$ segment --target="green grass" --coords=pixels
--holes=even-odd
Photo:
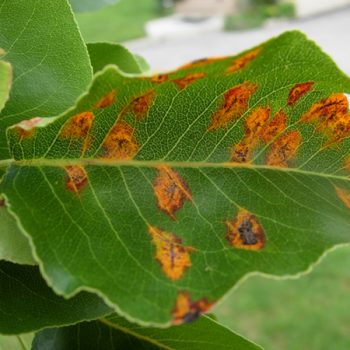
[[[346,350],[350,349],[350,247],[342,247],[326,256],[313,272],[297,280],[273,280],[258,276],[251,277],[226,299],[215,311],[218,320],[238,332],[257,342],[268,350],[298,350],[302,349],[315,350]]]
[[[106,41],[117,42],[143,37],[145,35],[144,26],[146,22],[161,15],[157,10],[157,0],[120,0],[116,4],[105,7],[98,11],[89,13],[81,13],[75,14],[83,36],[86,42]]]

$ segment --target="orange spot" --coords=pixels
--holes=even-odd
[[[233,220],[229,220],[225,222],[227,230],[226,238],[231,245],[236,248],[250,250],[260,250],[264,247],[265,243],[265,236],[264,231],[261,225],[257,220],[256,216],[244,209],[240,209],[236,216]]]
[[[174,234],[164,231],[150,225],[149,229],[149,233],[152,237],[154,243],[156,247],[156,258],[159,262],[161,266],[163,271],[169,278],[173,280],[177,280],[183,276],[185,270],[191,266],[190,253],[194,251],[194,248],[190,247],[184,247],[182,244],[182,240]]]
[[[250,98],[257,89],[257,85],[250,82],[246,82],[227,91],[224,95],[224,103],[220,108],[213,116],[210,124],[207,130],[214,130],[225,127],[234,119],[242,116],[246,111],[248,107],[248,103]]]
[[[348,101],[345,95],[341,94],[334,94],[329,97],[316,104],[305,114],[301,117],[300,122],[307,123],[316,123],[316,131],[323,132],[328,139],[328,144],[338,142],[350,135],[350,116],[348,113]]]
[[[213,303],[208,302],[207,298],[203,298],[196,301],[192,301],[190,294],[187,292],[179,292],[177,298],[175,307],[173,311],[173,324],[178,325],[195,321],[201,314],[208,311],[213,305]]]
[[[305,82],[307,83],[303,83],[297,84],[290,90],[288,98],[287,105],[291,106],[295,104],[301,97],[311,90],[311,89],[314,84],[314,82]]]
[[[288,161],[295,157],[301,142],[301,135],[299,131],[293,131],[283,135],[279,138],[273,143],[269,152],[267,156],[267,164],[271,166],[284,167],[288,167]]]
[[[184,89],[189,85],[198,80],[203,78],[205,75],[205,73],[200,73],[190,73],[181,78],[179,78],[172,81],[181,89]]]
[[[210,58],[204,58],[196,60],[193,61],[178,68],[178,70],[183,70],[193,68],[202,67],[216,62],[220,62],[225,60],[229,57],[212,57]]]
[[[88,182],[88,179],[86,171],[83,167],[79,166],[66,166],[65,168],[66,174],[67,172],[66,185],[67,189],[77,194],[79,194],[86,186]]]
[[[253,50],[234,60],[232,64],[229,67],[226,72],[229,73],[233,73],[246,67],[252,60],[256,58],[256,56],[260,53],[261,49],[262,48],[257,48]]]
[[[115,102],[116,97],[116,93],[115,90],[113,90],[107,94],[103,97],[96,103],[95,108],[105,108],[111,105]]]
[[[16,130],[16,132],[20,140],[31,137],[34,135],[34,131],[37,126],[43,121],[43,118],[39,117],[35,117],[33,118],[28,120],[24,120],[17,124],[12,127]]]
[[[270,116],[270,107],[257,107],[247,118],[245,122],[245,135],[241,142],[233,146],[231,152],[231,161],[241,163],[251,161],[254,149],[258,145],[259,141],[260,134],[262,133],[263,127]]]
[[[180,209],[183,205],[185,200],[192,201],[192,196],[187,184],[177,172],[166,166],[159,166],[157,176],[154,183],[154,192],[158,202],[158,207],[173,219],[176,219],[175,215],[176,211]]]
[[[160,84],[165,82],[168,81],[169,77],[168,74],[158,74],[160,75],[156,75],[152,77],[151,77],[150,81],[153,83]]]
[[[134,129],[126,122],[122,120],[116,123],[108,134],[103,144],[103,146],[105,153],[104,158],[117,160],[124,159],[122,160],[132,159],[137,152],[139,147],[134,137]]]
[[[138,97],[131,101],[129,105],[127,110],[131,112],[135,115],[136,119],[140,120],[144,118],[149,110],[151,103],[152,103],[155,96],[155,92],[156,91],[152,90],[145,93],[145,94]]]
[[[94,118],[94,114],[91,112],[83,112],[79,114],[72,117],[65,125],[60,135],[63,138],[85,138],[88,134],[93,122]]]
[[[338,187],[335,187],[336,192],[339,198],[340,198],[347,208],[350,208],[350,191],[348,190],[342,189]]]
[[[260,138],[267,144],[269,143],[279,135],[287,126],[287,116],[283,110],[280,110],[269,123],[267,123],[261,131]]]

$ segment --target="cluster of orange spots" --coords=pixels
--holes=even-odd
[[[258,107],[249,115],[245,121],[245,135],[240,143],[232,147],[231,154],[231,161],[236,162],[242,163],[246,162],[251,161],[254,148],[258,145],[260,136],[262,132],[264,125],[270,116],[270,107]]]
[[[191,247],[186,247],[182,245],[182,240],[178,237],[172,233],[167,232],[160,229],[156,227],[150,226],[148,230],[152,238],[153,242],[156,247],[156,258],[160,264],[165,275],[172,280],[177,280],[182,277],[186,269],[191,266],[190,253],[194,251],[195,249]]]
[[[205,75],[205,73],[199,72],[197,73],[189,73],[183,77],[182,78],[174,79],[173,81],[180,89],[180,90],[184,89],[189,85],[198,80],[203,78]]]
[[[34,133],[35,127],[43,121],[43,118],[39,117],[35,117],[29,120],[24,120],[17,124],[12,127],[15,129],[18,136],[20,140],[31,137],[35,134]]]
[[[88,134],[91,128],[94,118],[94,114],[91,112],[83,112],[79,114],[72,117],[65,125],[60,135],[63,138],[85,138]]]
[[[114,90],[112,90],[104,96],[95,104],[95,108],[105,108],[111,105],[115,102],[116,98],[116,91]]]
[[[267,155],[266,163],[271,166],[284,167],[288,167],[288,162],[296,156],[299,147],[301,143],[301,135],[299,131],[292,131],[283,135],[275,141],[272,145],[270,150]]]
[[[148,112],[151,105],[153,101],[155,96],[155,90],[151,90],[142,95],[137,97],[131,101],[127,108],[127,111],[132,112],[138,121],[144,118]]]
[[[204,58],[193,61],[178,68],[178,70],[183,70],[193,68],[202,67],[209,64],[226,60],[229,57],[212,57],[210,58]]]
[[[242,56],[234,60],[232,64],[229,67],[226,72],[229,73],[234,73],[246,67],[252,60],[256,58],[256,56],[260,53],[261,49],[262,48],[257,48],[253,50],[248,52]]]
[[[192,195],[190,190],[188,186],[182,177],[178,173],[167,166],[158,166],[157,176],[154,183],[154,192],[157,199],[158,207],[173,219],[176,219],[175,212],[181,208],[186,200],[191,201],[192,199]]]
[[[65,170],[67,174],[66,182],[66,186],[68,190],[75,193],[75,194],[79,194],[86,186],[88,182],[88,178],[86,170],[83,167],[76,165],[72,166],[67,166],[66,165]]]
[[[125,160],[132,159],[137,152],[139,147],[134,137],[134,129],[125,121],[121,120],[116,123],[110,131],[107,136],[103,143],[103,148],[105,153],[103,157],[107,159],[121,160]]]
[[[338,187],[335,187],[336,192],[338,196],[347,208],[350,208],[350,191],[348,190],[342,189]]]
[[[236,216],[233,220],[229,220],[225,222],[227,230],[226,238],[231,245],[236,248],[250,250],[260,250],[264,247],[265,243],[265,236],[264,231],[256,216],[244,209],[239,209],[239,210]]]
[[[294,105],[302,96],[309,92],[314,84],[314,82],[308,82],[304,83],[296,84],[290,91],[288,96],[287,105],[290,106]]]
[[[249,82],[245,82],[227,91],[224,95],[224,102],[218,111],[214,113],[210,124],[207,130],[215,130],[219,128],[223,128],[227,126],[231,121],[242,116],[244,112],[248,109],[248,104],[250,97],[254,94],[257,89],[257,85],[253,83]]]
[[[187,292],[179,292],[177,298],[175,307],[173,311],[173,324],[178,325],[195,321],[201,314],[206,312],[214,305],[211,303],[205,298],[200,299],[196,301],[192,301],[190,294]]]
[[[280,110],[269,123],[267,123],[261,131],[260,136],[263,142],[267,144],[274,140],[287,126],[287,116],[283,110]]]
[[[301,117],[300,122],[303,123],[316,123],[316,130],[324,133],[328,139],[328,144],[332,144],[340,141],[350,135],[350,116],[348,112],[348,101],[345,95],[338,93],[336,93],[312,106],[308,112]]]

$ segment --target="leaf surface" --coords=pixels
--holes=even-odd
[[[79,102],[76,108],[45,126],[39,122],[33,127],[17,125],[8,130],[11,153],[16,160],[10,166],[0,189],[4,192],[12,213],[18,217],[24,229],[32,238],[43,275],[58,293],[70,296],[83,288],[98,291],[119,314],[143,324],[170,325],[191,321],[207,310],[248,273],[257,272],[278,275],[295,274],[308,268],[324,251],[337,244],[349,242],[349,123],[348,103],[342,92],[350,92],[350,81],[320,49],[298,32],[289,32],[236,57],[197,61],[174,72],[153,77],[134,77],[123,74],[113,66],[97,74],[90,90]]]
[[[0,116],[0,159],[8,159],[8,151],[6,146],[4,133],[6,127],[24,119],[53,116],[62,112],[72,105],[76,99],[87,87],[91,80],[91,67],[87,51],[80,34],[70,8],[66,0],[47,1],[43,0],[0,0],[0,47],[6,52],[0,53],[0,57],[13,65],[13,83],[10,98]]]
[[[25,333],[38,330],[47,327],[53,327],[70,324],[102,317],[111,313],[112,311],[100,298],[93,294],[85,292],[82,292],[73,298],[68,300],[58,296],[49,288],[41,276],[38,267],[14,264],[9,262],[0,261],[0,333],[5,334],[16,334]]]
[[[2,110],[5,104],[8,99],[12,81],[12,69],[11,65],[7,62],[3,61],[0,61],[0,111]],[[0,55],[4,54],[3,53],[2,49],[0,49]]]
[[[33,350],[37,350],[45,348],[56,350],[72,348],[81,348],[85,349],[89,348],[98,350],[121,349],[137,350],[142,349],[157,350],[155,349],[180,350],[190,349],[193,350],[226,350],[230,349],[235,350],[246,350],[261,349],[261,348],[207,317],[202,317],[196,322],[178,327],[173,327],[165,329],[147,328],[141,327],[126,321],[122,318],[118,316],[112,316],[98,321],[81,323],[70,327],[43,330],[37,334],[33,342]]]

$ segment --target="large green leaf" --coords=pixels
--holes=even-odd
[[[192,320],[231,289],[244,275],[256,271],[277,275],[294,274],[306,269],[326,250],[337,244],[350,241],[348,156],[350,143],[347,100],[341,93],[350,91],[350,81],[320,49],[298,32],[289,32],[237,57],[199,61],[169,74],[150,78],[131,77],[123,74],[114,67],[108,67],[97,75],[88,94],[83,96],[76,107],[46,126],[39,121],[15,126],[8,131],[12,156],[16,159],[9,167],[0,189],[5,193],[11,212],[18,217],[24,229],[32,238],[43,275],[58,293],[70,296],[82,289],[98,291],[122,315],[145,324],[170,325]]]
[[[206,317],[202,317],[196,322],[178,327],[173,327],[165,329],[145,328],[132,324],[117,316],[112,316],[98,321],[81,323],[70,327],[49,329],[39,332],[36,336],[33,342],[32,350],[51,349],[49,350],[84,349],[104,350],[121,349],[136,350],[143,349],[154,350],[158,349],[177,350],[225,350],[229,349],[236,350],[256,350],[261,348],[238,335],[214,321]]]
[[[5,334],[16,334],[29,332],[47,327],[53,327],[70,324],[101,317],[111,313],[113,311],[105,305],[100,298],[93,294],[85,292],[82,292],[73,298],[68,300],[58,296],[50,289],[42,278],[37,267],[15,264],[8,262],[0,261],[0,333]]]
[[[0,159],[8,158],[8,152],[5,141],[4,131],[6,127],[18,121],[35,117],[45,117],[55,115],[62,112],[72,105],[76,99],[87,87],[91,80],[91,67],[87,51],[80,34],[70,8],[66,0],[49,1],[45,0],[0,0],[0,47],[6,51],[0,54],[0,59],[4,59],[12,64],[14,77],[10,98],[0,116]]]

